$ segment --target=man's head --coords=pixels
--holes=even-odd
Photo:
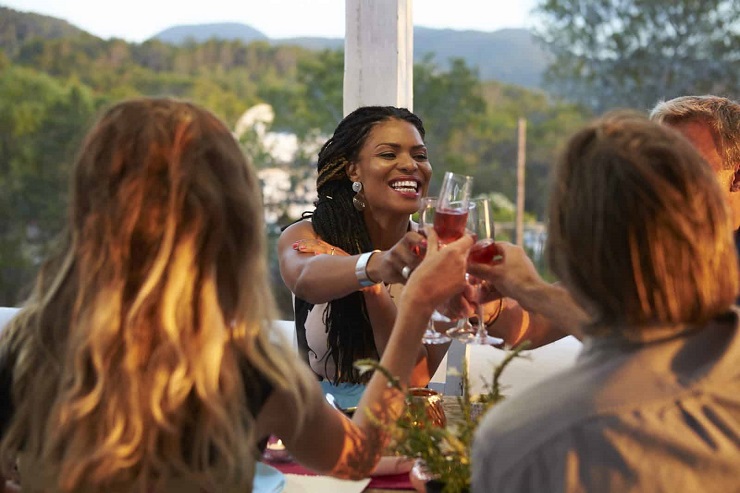
[[[707,95],[703,96],[685,96],[658,103],[650,114],[651,120],[668,125],[681,133],[691,142],[710,165],[720,181],[720,186],[733,214],[733,222],[735,229],[740,228],[740,178],[740,104],[727,98]]]
[[[730,218],[716,179],[696,149],[677,133],[636,113],[615,112],[591,123],[571,138],[555,170],[554,186],[550,198],[547,253],[552,270],[565,284],[581,305],[602,325],[616,327],[648,327],[677,324],[701,324],[731,305],[737,292],[738,278],[726,274],[736,268],[736,255],[730,232]]]

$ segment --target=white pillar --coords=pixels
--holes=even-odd
[[[516,234],[515,238],[517,246],[523,246],[523,231],[525,199],[525,174],[526,152],[526,134],[527,120],[521,116],[518,121],[518,142],[517,165],[517,188],[516,203]]]
[[[412,14],[413,0],[346,0],[345,48],[343,98],[343,110],[344,116],[360,106],[375,105],[390,105],[407,108],[413,111],[413,31]]]

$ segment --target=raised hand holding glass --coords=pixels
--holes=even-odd
[[[437,197],[426,197],[422,199],[419,222],[419,233],[425,236],[424,227],[431,227],[435,224]],[[435,310],[422,337],[423,344],[442,344],[450,342],[451,338],[444,334],[435,330],[434,325],[435,320],[440,321],[444,317]],[[422,245],[417,253],[422,257],[426,254],[426,246]]]
[[[469,262],[491,262],[498,253],[494,238],[494,223],[489,199],[484,197],[471,199],[469,210],[467,226],[476,241],[469,254]],[[484,308],[481,302],[483,297],[484,281],[478,279],[471,275],[467,275],[468,282],[475,289],[476,297],[476,310],[477,322],[474,326],[464,321],[454,328],[447,331],[448,335],[468,344],[491,345],[501,344],[504,340],[487,335],[484,317]]]

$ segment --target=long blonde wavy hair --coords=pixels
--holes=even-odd
[[[266,378],[273,386],[291,392],[298,407],[306,387],[295,362],[269,340],[269,323],[273,315],[273,301],[267,284],[264,229],[259,181],[227,128],[212,114],[192,104],[168,99],[139,99],[119,103],[107,111],[86,137],[76,161],[68,231],[60,253],[41,268],[32,296],[3,336],[2,350],[12,358],[14,416],[0,447],[4,459],[21,456],[41,467],[45,491],[160,491],[171,478],[185,478],[207,491],[251,487],[256,446],[253,412],[261,396],[249,367]]]

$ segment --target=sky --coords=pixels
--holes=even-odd
[[[344,37],[345,0],[124,0],[112,1],[90,0],[0,0],[0,5],[20,11],[37,13],[60,18],[101,38],[121,38],[130,42],[141,42],[165,29],[176,25],[224,22],[235,22],[247,24],[271,38],[282,38],[303,36]],[[530,12],[538,0],[413,0],[413,23],[417,26],[463,30],[493,31],[513,27],[531,27]]]

